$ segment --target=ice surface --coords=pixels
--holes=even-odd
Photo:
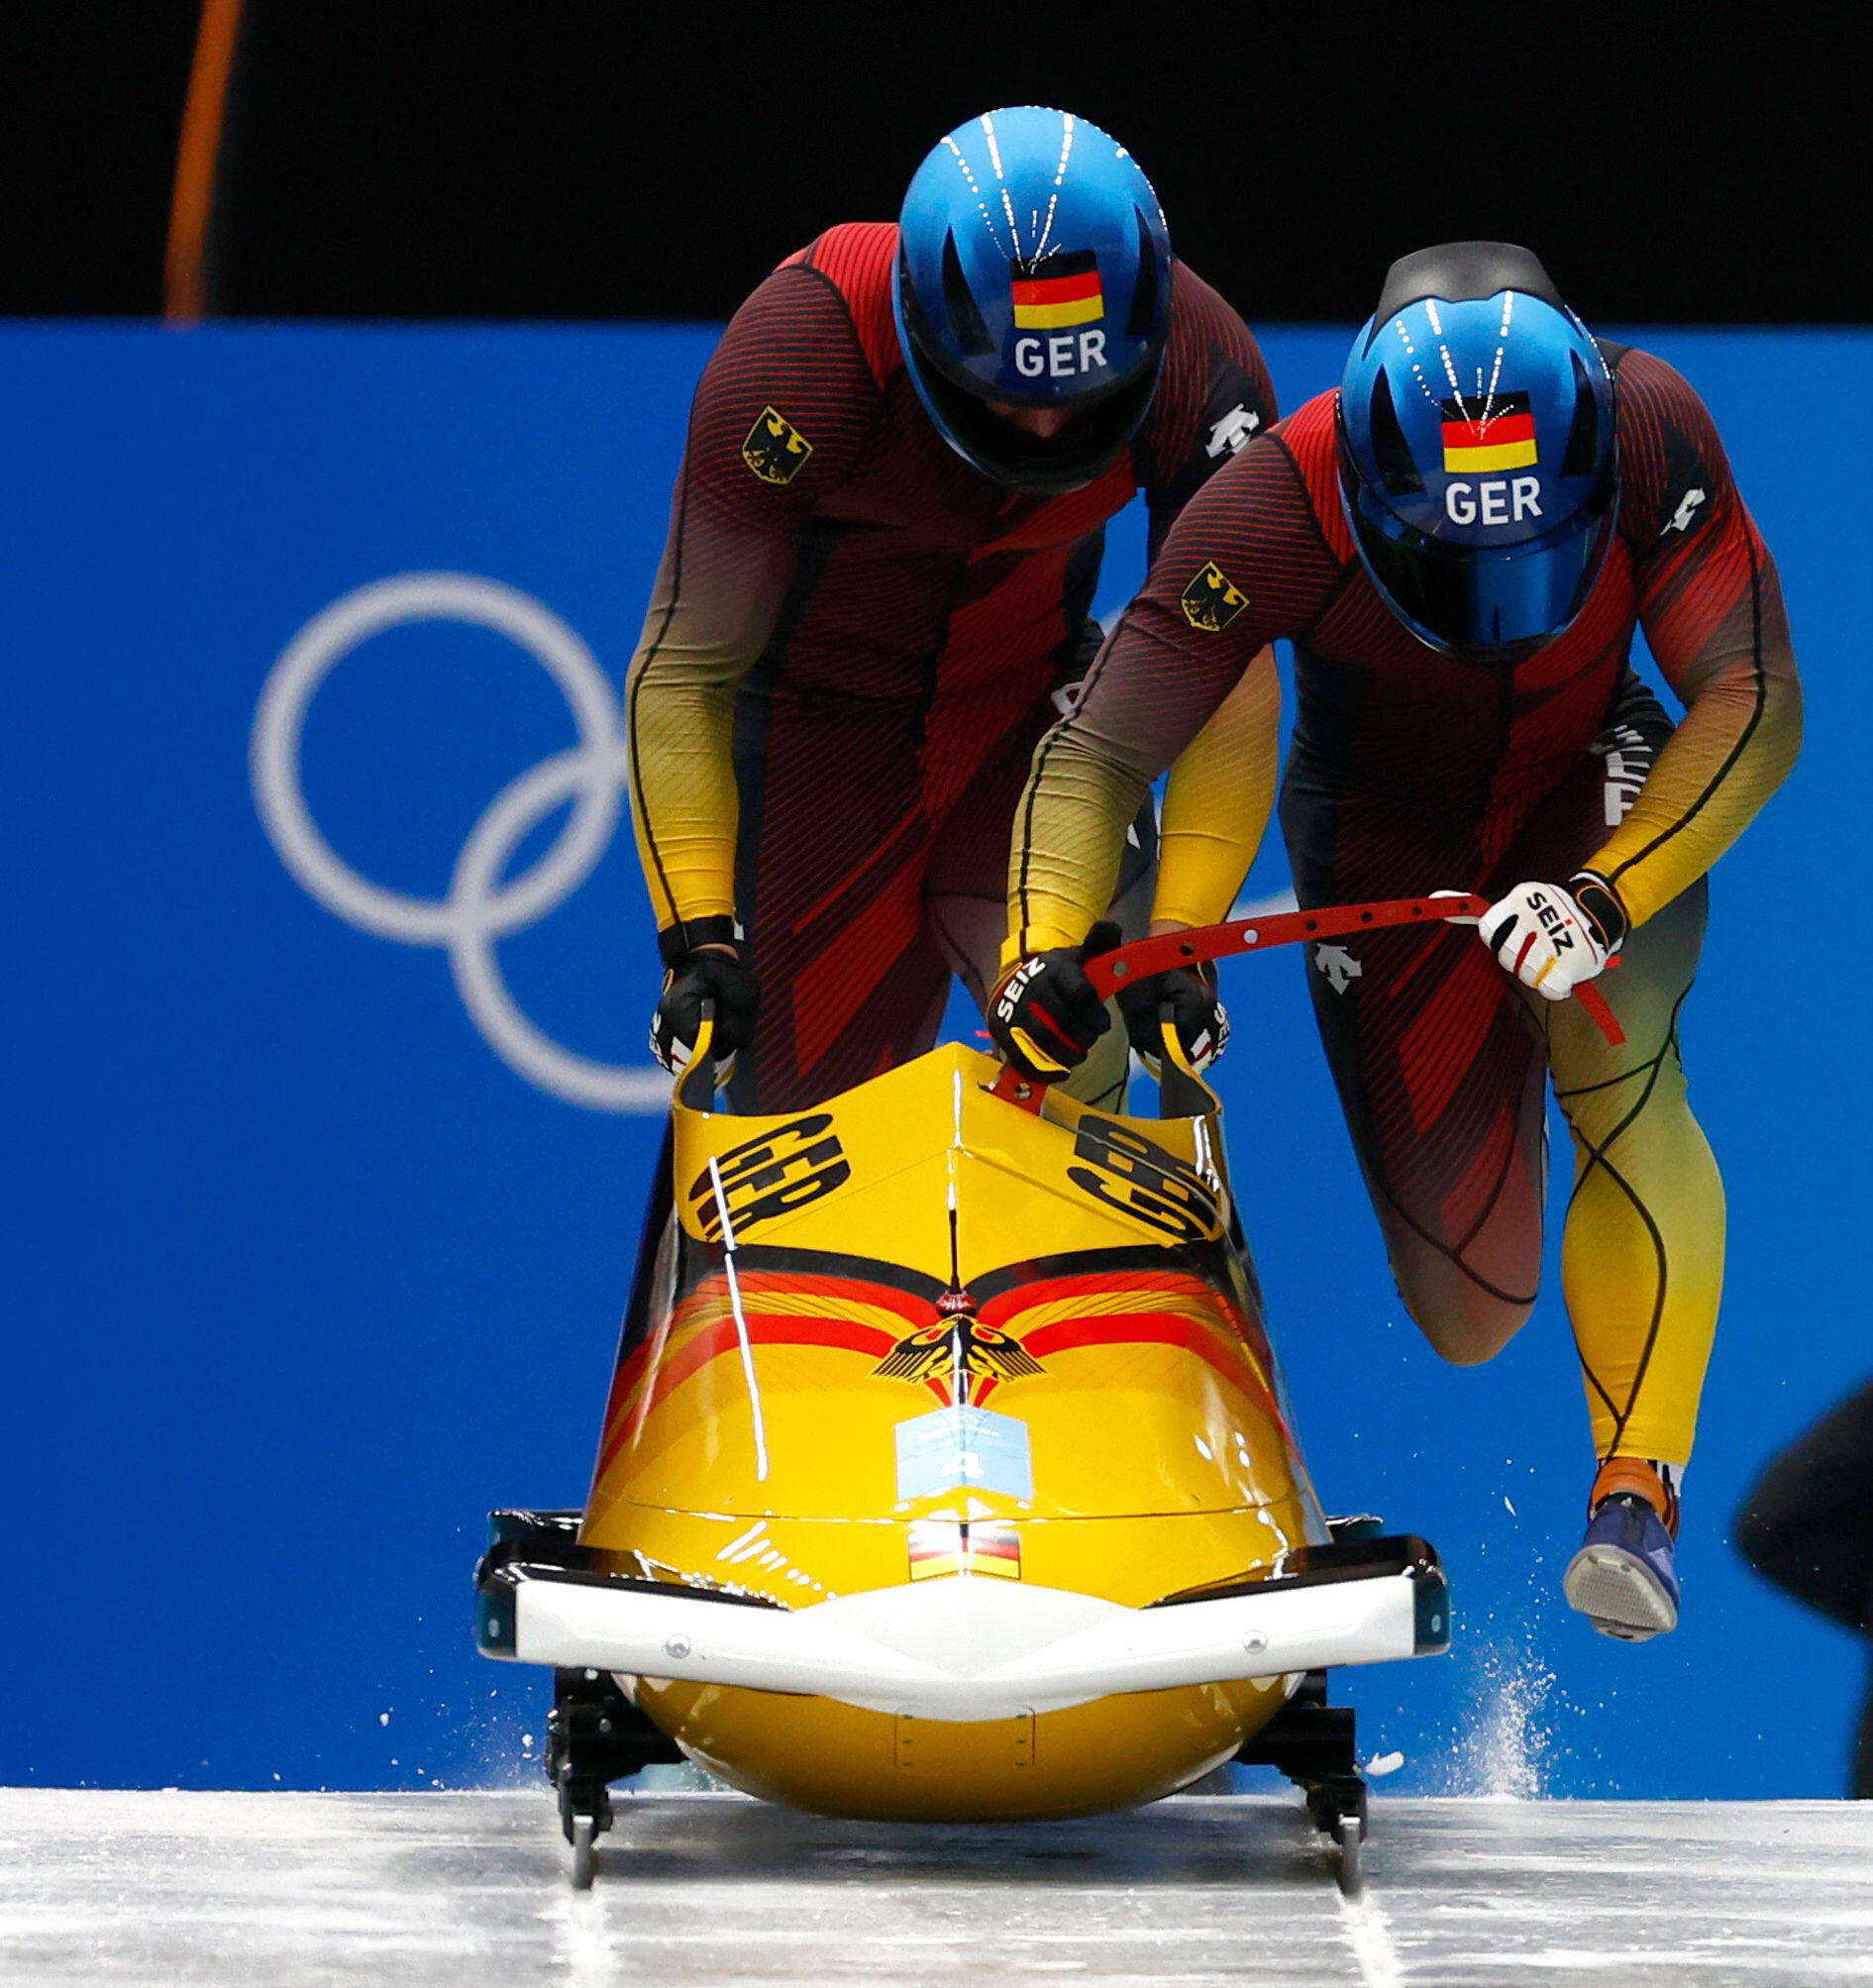
[[[661,1794],[622,1801],[593,1894],[570,1892],[548,1793],[531,1793],[352,1795],[0,1791],[0,1977],[12,1988],[137,1983],[139,1988],[296,1988],[308,1984],[471,1988],[625,1981],[951,1983],[1000,1977],[1193,1984],[1436,1983],[1441,1988],[1588,1974],[1611,1981],[1671,1980],[1676,1988],[1873,1979],[1873,1804],[1634,1804],[1376,1798],[1365,1898],[1343,1902],[1296,1799],[1193,1796],[1124,1817],[1039,1828],[892,1828],[805,1819],[730,1796]]]

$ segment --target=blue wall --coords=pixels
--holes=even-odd
[[[573,730],[554,680],[497,631],[430,620],[382,632],[316,690],[299,758],[309,818],[357,873],[410,898],[444,899],[464,846],[541,875],[552,908],[459,890],[450,910],[352,902],[406,943],[346,923],[289,874],[256,814],[248,759],[261,685],[311,618],[364,583],[419,571],[484,576],[558,617],[534,635],[607,728],[656,559],[687,395],[709,332],[16,328],[1,331],[6,643],[0,760],[9,906],[3,991],[9,1165],[1,1460],[15,1533],[0,1662],[0,1781],[258,1786],[452,1786],[509,1773],[543,1710],[533,1679],[473,1657],[465,1585],[487,1505],[580,1499],[657,1123],[553,1096],[490,1047],[580,1096],[632,1094],[655,969],[628,834],[603,843],[616,794],[608,742],[569,766]],[[1684,1028],[1695,1095],[1730,1186],[1730,1289],[1691,1490],[1685,1629],[1637,1651],[1596,1640],[1554,1593],[1584,1493],[1585,1417],[1558,1295],[1491,1368],[1442,1368],[1399,1313],[1290,960],[1236,969],[1237,1047],[1226,1067],[1237,1174],[1317,1478],[1330,1505],[1374,1507],[1442,1543],[1460,1598],[1460,1655],[1357,1679],[1370,1744],[1408,1756],[1396,1787],[1541,1785],[1560,1793],[1791,1796],[1836,1790],[1859,1655],[1743,1573],[1722,1536],[1748,1471],[1873,1364],[1861,1300],[1868,1074],[1850,927],[1812,918],[1864,846],[1860,724],[1873,725],[1863,648],[1861,465],[1873,458],[1869,335],[1651,334],[1704,390],[1784,574],[1810,688],[1810,748],[1791,788],[1719,872],[1708,964]],[[1290,405],[1335,374],[1341,335],[1280,330],[1266,343]],[[544,805],[584,780],[591,875],[558,901],[571,857]],[[1136,527],[1116,533],[1106,605],[1136,581]]]

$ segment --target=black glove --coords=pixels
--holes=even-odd
[[[1203,963],[1194,969],[1175,969],[1120,988],[1117,999],[1132,1047],[1153,1077],[1159,1076],[1162,1055],[1161,1004],[1170,1002],[1183,1053],[1195,1071],[1200,1073],[1221,1056],[1229,1038],[1228,1014],[1218,994],[1213,964]]]
[[[988,1001],[988,1025],[1005,1060],[1023,1076],[1047,1083],[1058,1081],[1080,1065],[1110,1024],[1105,1006],[1084,972],[1084,961],[1113,950],[1122,940],[1118,925],[1104,920],[1093,927],[1080,946],[1054,949],[1034,955],[1012,967],[998,980]]]
[[[735,1052],[749,1045],[759,1007],[759,992],[753,976],[737,955],[711,949],[679,952],[668,965],[650,1033],[650,1049],[655,1060],[674,1075],[680,1075],[691,1059],[700,1025],[702,1000],[714,1001],[711,1052],[718,1084],[727,1082]]]

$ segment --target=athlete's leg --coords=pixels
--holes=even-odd
[[[1466,1365],[1492,1357],[1524,1322],[1533,1305],[1540,1271],[1546,1173],[1545,1077],[1539,1035],[1502,971],[1469,928],[1448,926],[1376,932],[1304,950],[1317,1025],[1405,1307],[1441,1356]],[[1348,823],[1344,798],[1313,790],[1291,771],[1282,801],[1282,821],[1302,905],[1413,893],[1466,882],[1477,859],[1467,844],[1441,842],[1435,829],[1415,816],[1367,814]]]
[[[925,922],[922,901],[930,838],[917,776],[915,714],[897,706],[746,692],[737,708],[736,761],[741,799],[737,889],[747,957],[761,992],[761,1007],[752,1044],[738,1058],[727,1099],[738,1112],[772,1112],[809,1105],[909,1059],[933,1042],[947,994],[949,970]]]
[[[1724,1198],[1716,1162],[1688,1103],[1679,1044],[1680,1017],[1698,965],[1706,924],[1708,889],[1702,880],[1629,936],[1614,967],[1596,982],[1620,1023],[1626,1043],[1612,1048],[1577,1001],[1550,1002],[1525,994],[1530,1016],[1546,1030],[1556,1098],[1571,1130],[1576,1164],[1562,1250],[1564,1291],[1582,1361],[1597,1452],[1683,1466],[1689,1459],[1720,1295],[1724,1246]],[[1606,729],[1579,771],[1542,807],[1523,832],[1502,875],[1566,878],[1587,861],[1633,798],[1673,726],[1657,699],[1628,672]]]
[[[1348,983],[1342,961],[1309,962],[1316,1019],[1404,1305],[1435,1349],[1453,1363],[1472,1364],[1492,1358],[1527,1319],[1537,1291],[1543,1242],[1546,1166],[1543,1070],[1537,1048],[1496,967],[1468,931],[1449,935],[1416,930],[1364,938],[1346,950],[1362,970]]]
[[[1586,1536],[1562,1577],[1567,1600],[1607,1635],[1641,1641],[1675,1626],[1680,1607],[1674,1543],[1678,1521],[1678,1472],[1690,1454],[1721,1284],[1724,1200],[1717,1168],[1687,1101],[1677,1033],[1705,929],[1707,892],[1701,881],[1629,936],[1616,965],[1595,984],[1620,1022],[1625,1042],[1610,1046],[1578,1000],[1550,1002],[1516,985],[1532,1022],[1546,1035],[1557,1099],[1571,1132],[1576,1165],[1562,1251],[1564,1293],[1579,1349],[1599,1465],[1589,1497]],[[1489,889],[1526,879],[1566,879],[1586,863],[1632,802],[1672,725],[1656,699],[1628,671],[1599,741],[1499,854]]]
[[[1627,1040],[1619,1049],[1609,1045],[1577,1001],[1547,1004],[1555,1094],[1573,1137],[1576,1176],[1562,1243],[1564,1292],[1581,1357],[1597,1452],[1684,1465],[1691,1455],[1702,1387],[1717,1321],[1724,1255],[1724,1196],[1716,1161],[1688,1102],[1679,1043],[1679,1018],[1695,973],[1706,924],[1707,892],[1702,880],[1627,938],[1616,969],[1599,981]]]

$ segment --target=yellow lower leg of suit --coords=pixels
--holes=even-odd
[[[1702,881],[1632,934],[1617,963],[1599,982],[1627,1035],[1623,1047],[1610,1047],[1577,1002],[1553,1003],[1547,1021],[1555,1094],[1572,1132],[1577,1165],[1563,1242],[1564,1291],[1580,1354],[1598,1455],[1639,1456],[1684,1465],[1690,1456],[1720,1297],[1725,1231],[1724,1192],[1715,1159],[1688,1103],[1677,1026],[1703,939],[1707,892]]]

